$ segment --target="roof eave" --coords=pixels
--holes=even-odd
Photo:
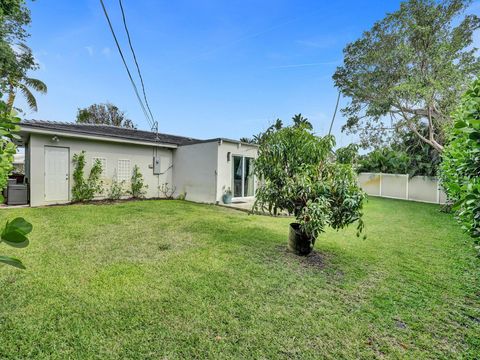
[[[192,141],[194,142],[178,145],[181,146],[185,146],[206,143],[218,142],[219,143],[226,142],[230,143],[239,144],[242,146],[249,146],[258,148],[259,146],[258,144],[254,144],[226,138],[215,138],[211,139],[203,140]]]
[[[89,134],[84,133],[61,130],[45,129],[40,129],[33,126],[22,124],[20,126],[21,132],[28,133],[36,134],[53,135],[62,136],[72,138],[78,138],[92,140],[121,143],[135,144],[138,145],[159,147],[170,148],[176,148],[179,146],[175,144],[164,143],[149,141],[144,141],[124,138],[118,137]]]

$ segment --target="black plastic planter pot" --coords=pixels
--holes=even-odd
[[[304,233],[300,230],[300,224],[296,223],[291,223],[289,233],[289,249],[298,255],[304,256],[310,254],[313,249],[315,241],[315,238],[310,238]]]

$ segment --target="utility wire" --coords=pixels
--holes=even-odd
[[[158,124],[155,120],[149,105],[146,94],[143,78],[141,72],[140,67],[137,60],[136,54],[133,47],[130,35],[127,24],[122,0],[119,0],[119,5],[121,10],[123,23],[127,36],[129,45],[136,67],[138,75],[140,80],[146,107],[151,118],[153,122],[153,126],[157,129],[154,129],[158,131]]]
[[[152,119],[150,119],[149,115],[146,110],[142,100],[140,96],[136,85],[131,74],[127,64],[119,43],[115,33],[107,11],[105,6],[103,0],[100,1],[102,7],[115,43],[124,65],[131,83],[137,98],[139,102],[145,117],[152,128],[154,124]]]

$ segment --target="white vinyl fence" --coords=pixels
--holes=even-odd
[[[439,184],[438,179],[432,177],[422,176],[409,177],[409,175],[397,174],[369,173],[360,173],[358,177],[358,181],[361,188],[369,195],[390,198],[441,204],[446,203],[446,196]]]

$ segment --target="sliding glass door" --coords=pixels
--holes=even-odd
[[[232,185],[233,197],[245,197],[254,196],[254,184],[253,163],[254,159],[252,158],[240,156],[233,156],[233,164]]]
[[[254,184],[253,163],[253,158],[245,157],[244,158],[244,195],[242,195],[246,197],[250,196],[254,196]]]
[[[232,174],[233,184],[232,186],[233,190],[233,197],[243,197],[243,183],[242,178],[243,180],[243,157],[237,156],[233,156],[233,176]]]

